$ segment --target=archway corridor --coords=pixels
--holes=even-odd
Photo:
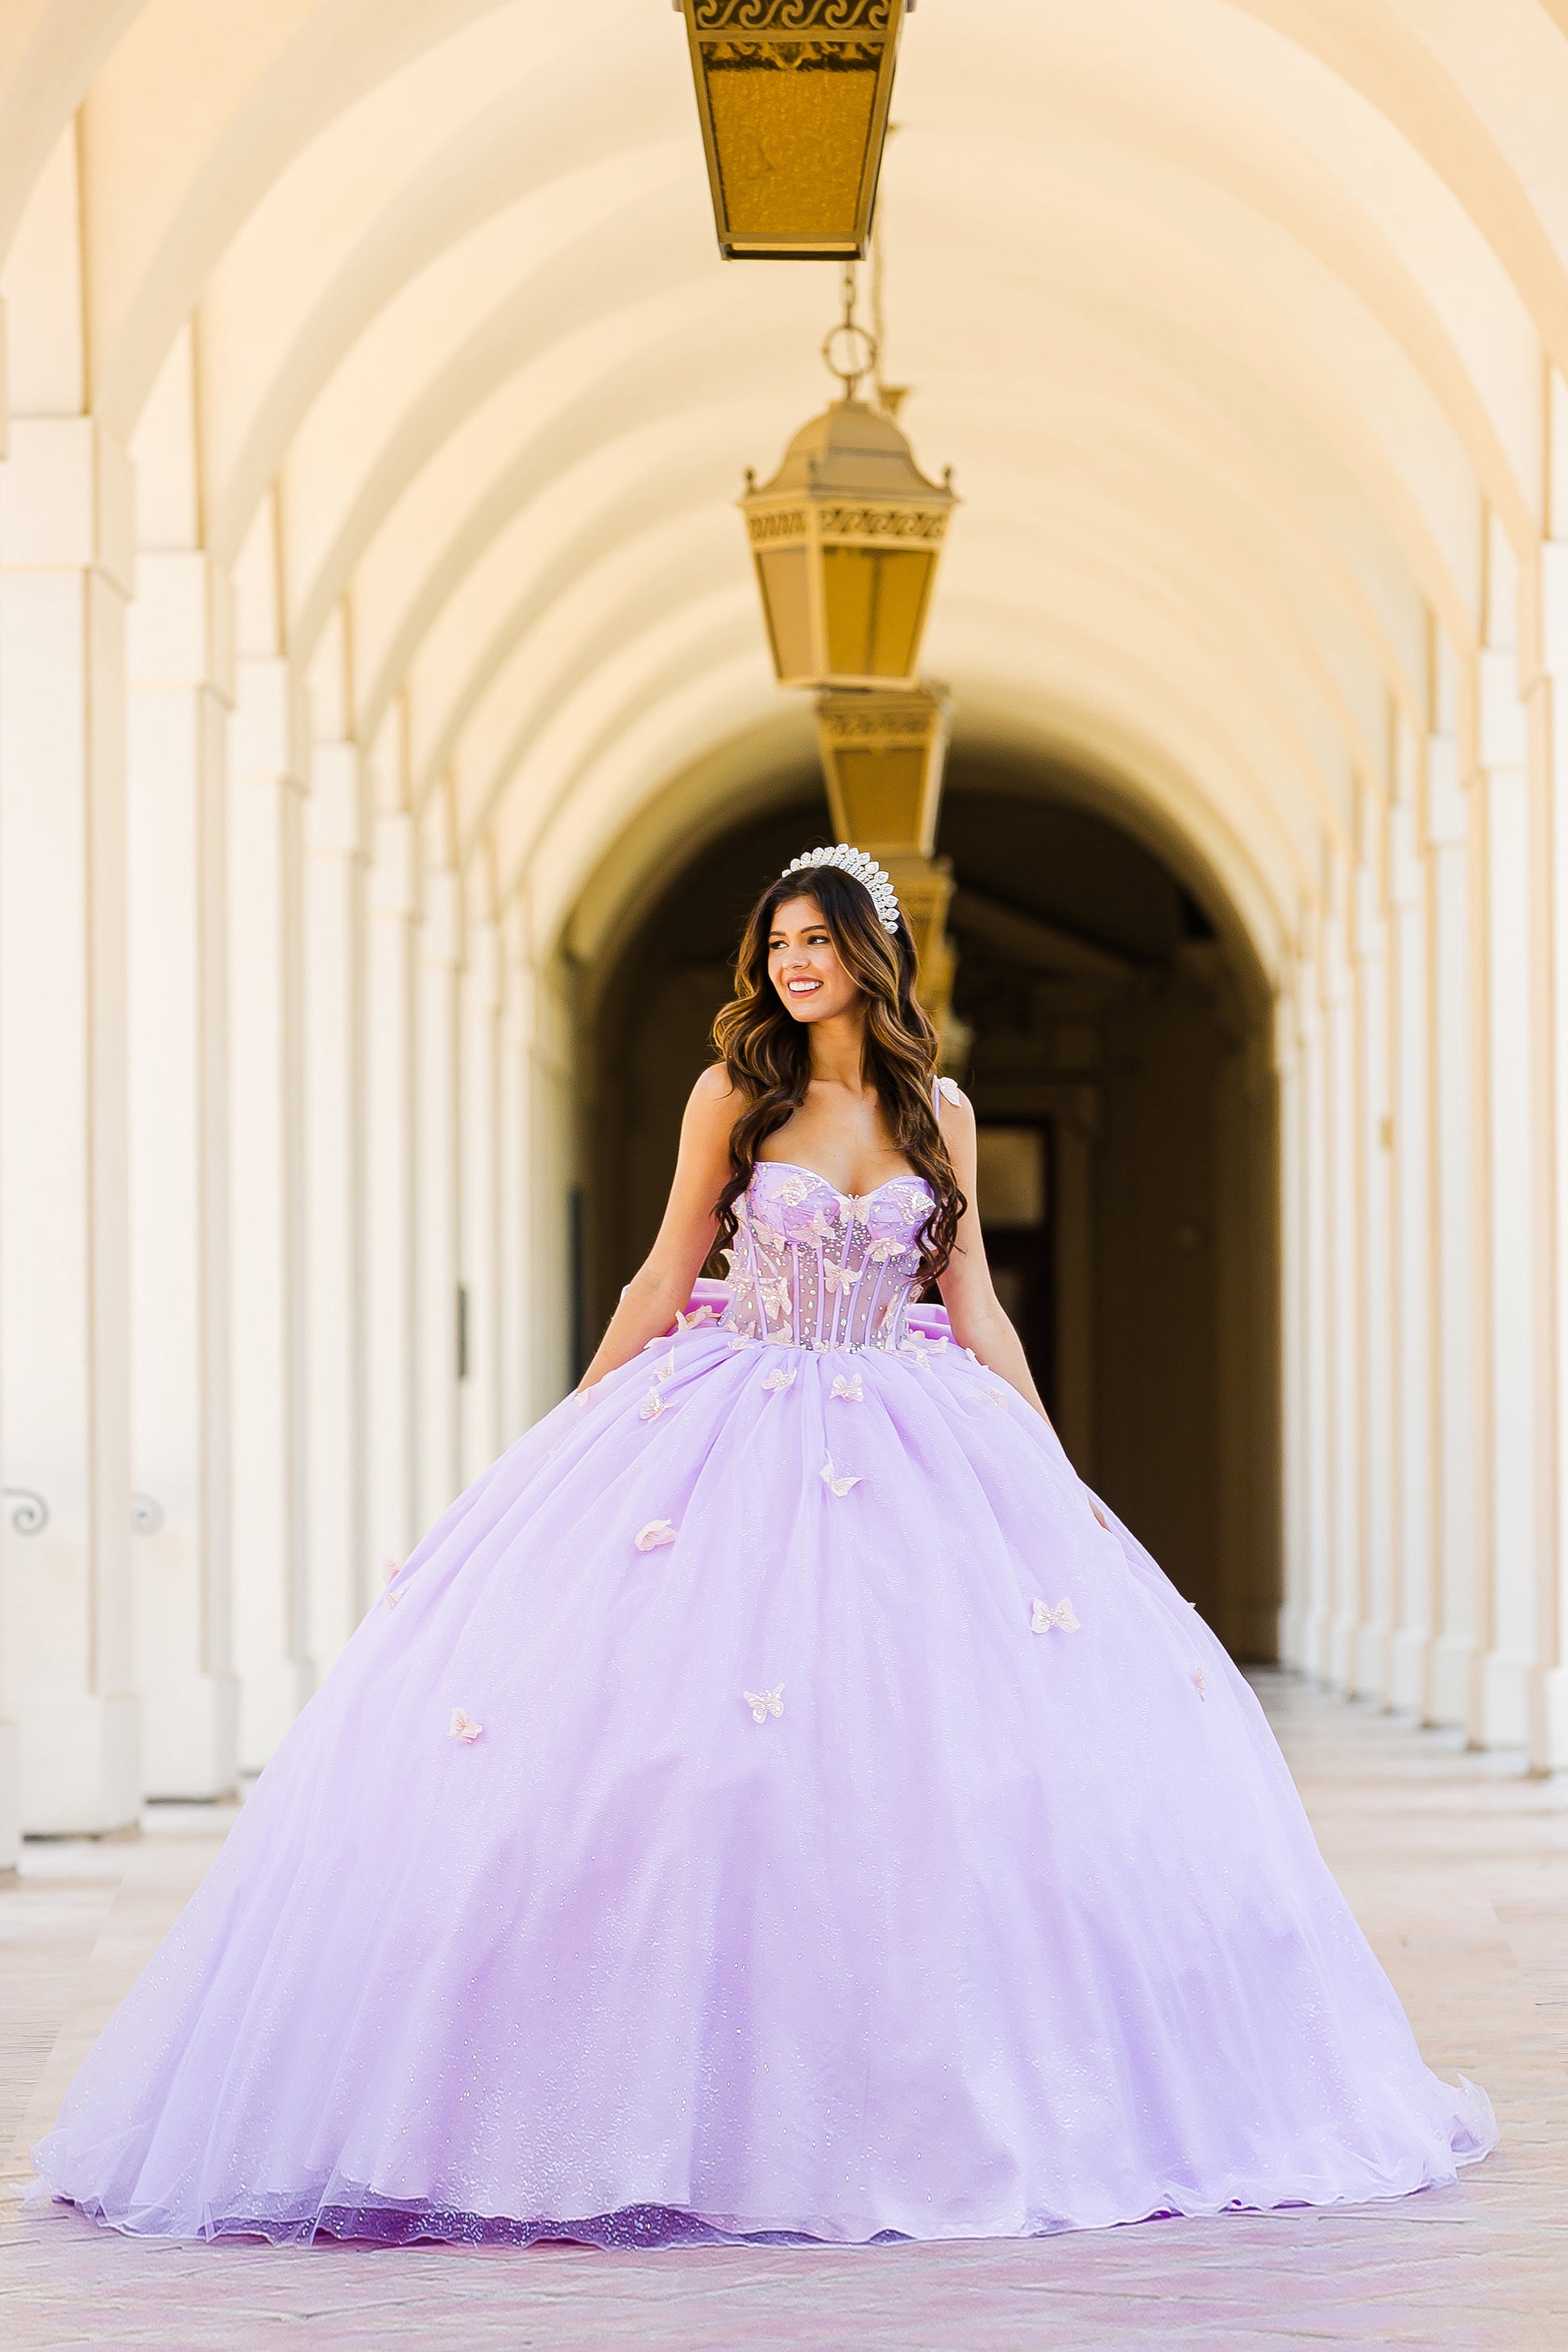
[[[828,395],[816,354],[837,307],[834,272],[718,260],[681,26],[662,0],[8,0],[0,17],[0,1870],[27,1834],[114,1832],[149,1799],[219,1799],[262,1763],[424,1526],[563,1389],[646,1225],[668,1138],[652,1069],[691,1067],[743,893],[823,824],[807,709],[773,683],[734,497]],[[1542,1772],[1568,1764],[1568,13],[1559,0],[922,1],[906,33],[882,198],[888,374],[921,463],[959,491],[924,652],[958,712],[944,831],[997,1257],[1071,1444],[1244,1656],[1264,1657]]]

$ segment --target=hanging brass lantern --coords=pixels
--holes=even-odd
[[[943,687],[923,687],[910,692],[824,692],[816,700],[816,729],[832,824],[837,838],[861,845],[889,871],[918,950],[921,999],[942,1028],[949,1021],[955,958],[945,928],[953,886],[950,865],[933,856],[952,715],[952,698]]]
[[[916,0],[673,0],[686,19],[720,247],[725,259],[861,258],[868,251],[902,21]]]
[[[785,687],[913,688],[939,558],[954,498],[949,475],[940,486],[921,474],[907,439],[890,415],[858,399],[858,390],[876,358],[874,339],[854,321],[853,270],[846,269],[845,317],[824,344],[825,358],[846,386],[846,395],[795,435],[773,479],[759,487],[750,471],[742,499],[777,680]],[[852,357],[841,366],[832,357],[839,338],[849,338]]]
[[[825,692],[816,701],[816,727],[830,812],[837,837],[863,845],[885,864],[887,855],[930,856],[934,845],[952,707],[947,689],[930,686],[901,693]]]

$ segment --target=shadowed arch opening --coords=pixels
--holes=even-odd
[[[1274,1656],[1279,1591],[1277,1105],[1270,1046],[1270,992],[1237,921],[1196,856],[1151,835],[1130,801],[1080,771],[960,738],[951,761],[939,847],[955,870],[952,928],[960,950],[955,1011],[969,1038],[962,1076],[981,1127],[981,1208],[998,1284],[1075,1465],[1125,1517],[1239,1657]],[[775,778],[766,798],[668,864],[659,887],[626,929],[600,925],[601,950],[581,972],[582,1328],[589,1346],[656,1232],[675,1159],[686,1091],[710,1056],[709,1029],[728,992],[735,943],[747,908],[766,880],[827,833],[819,780],[804,760]]]

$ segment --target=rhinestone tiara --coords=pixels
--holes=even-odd
[[[842,842],[832,848],[816,849],[796,857],[784,870],[781,879],[817,868],[831,867],[846,873],[861,883],[870,896],[881,926],[890,934],[897,935],[901,913],[890,877],[866,852]]]

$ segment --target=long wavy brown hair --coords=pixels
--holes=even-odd
[[[730,1136],[731,1176],[715,1206],[723,1244],[733,1244],[737,1231],[735,1205],[751,1182],[760,1148],[804,1103],[811,1073],[808,1025],[794,1019],[768,977],[768,942],[779,907],[792,899],[807,897],[817,904],[840,961],[866,1000],[865,1066],[898,1147],[932,1191],[936,1204],[921,1231],[921,1278],[934,1281],[949,1265],[965,1207],[932,1102],[940,1047],[937,1033],[915,995],[918,957],[903,916],[895,935],[884,929],[865,886],[836,867],[820,867],[782,877],[763,892],[748,919],[738,952],[734,997],[714,1022],[713,1042],[743,1106]]]

